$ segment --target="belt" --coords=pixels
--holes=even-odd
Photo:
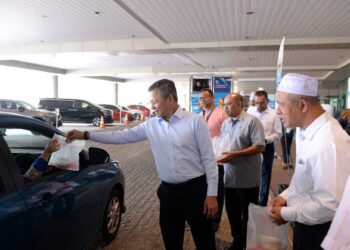
[[[165,186],[176,188],[185,187],[189,185],[196,184],[194,183],[199,183],[206,180],[206,175],[200,175],[202,176],[196,177],[194,178],[184,182],[176,183],[170,183],[163,181],[161,181],[161,184]]]
[[[329,228],[332,222],[332,221],[328,222],[322,224],[308,225],[302,223],[296,222],[294,222],[296,227],[298,227],[302,229],[316,229],[325,228]]]

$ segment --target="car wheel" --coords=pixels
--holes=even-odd
[[[100,124],[101,117],[100,119],[100,117],[96,117],[92,119],[92,122],[93,126],[99,126]]]
[[[103,223],[102,232],[103,238],[105,242],[107,244],[113,240],[116,236],[121,223],[122,211],[121,197],[118,191],[119,190],[113,189],[109,197],[108,201],[106,205]]]
[[[134,119],[137,121],[139,121],[141,118],[140,114],[136,113],[135,115],[134,113]]]

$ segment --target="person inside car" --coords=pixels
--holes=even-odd
[[[60,149],[60,143],[59,143],[57,138],[53,139],[51,139],[48,143],[40,157],[39,157],[32,163],[30,167],[24,175],[23,177],[24,179],[25,184],[26,183],[38,180],[41,178],[43,173],[46,169],[47,168],[49,159],[52,153]]]

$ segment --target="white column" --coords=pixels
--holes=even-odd
[[[52,79],[53,87],[53,96],[54,98],[58,98],[58,76],[56,75],[54,75]]]
[[[114,94],[115,104],[118,104],[118,84],[117,82],[114,86],[115,90],[114,89]]]

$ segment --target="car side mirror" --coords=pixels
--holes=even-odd
[[[106,163],[110,161],[110,156],[106,150],[100,148],[90,147],[88,151],[89,151],[89,160],[91,164],[102,164]]]
[[[18,109],[18,111],[23,112],[25,111],[25,108],[20,106],[16,109]]]

